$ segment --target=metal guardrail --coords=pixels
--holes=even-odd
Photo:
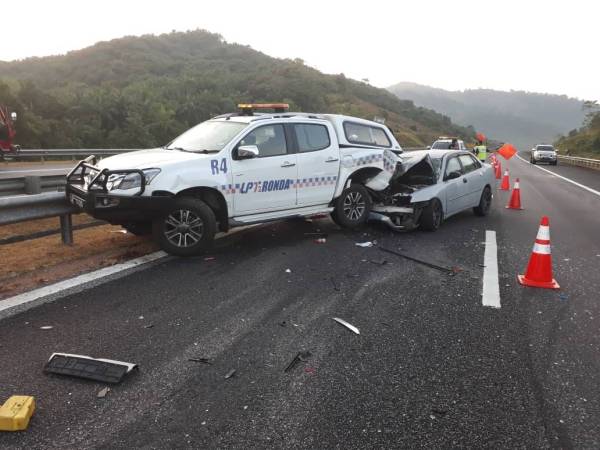
[[[43,192],[54,192],[62,190],[66,183],[66,175],[47,175],[45,176],[30,176],[0,179],[0,197],[5,196],[27,194],[37,194]]]
[[[99,156],[107,156],[140,150],[138,149],[22,149],[16,154],[5,155],[9,158],[18,160],[22,159],[37,158],[43,161],[47,159],[69,157],[73,158],[78,157],[86,157],[92,154]]]
[[[558,155],[558,158],[561,163],[565,163],[571,165],[582,167],[586,167],[598,170],[600,170],[600,160],[593,159],[589,158],[576,157],[563,155]]]
[[[60,217],[60,223],[62,242],[70,246],[73,242],[72,214],[78,212],[73,206],[68,203],[64,193],[56,192],[31,195],[26,195],[0,198],[0,225],[6,225],[23,222],[31,220],[55,217]]]

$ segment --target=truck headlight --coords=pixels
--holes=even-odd
[[[120,176],[120,183],[118,179],[113,180],[112,187],[109,187],[110,190],[127,190],[141,187],[141,176],[137,173],[133,172],[126,175]],[[145,181],[146,185],[150,184],[153,179],[162,171],[156,168],[151,169],[145,169],[141,171],[144,173]]]

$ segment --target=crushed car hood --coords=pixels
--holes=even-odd
[[[395,173],[395,177],[399,177],[405,174],[414,167],[423,162],[424,164],[429,166],[433,175],[434,171],[433,163],[428,153],[416,153],[412,155],[409,151],[408,153],[404,153],[399,156],[400,161],[397,167],[397,172]]]
[[[99,161],[98,166],[100,169],[107,168],[112,170],[133,169],[160,168],[168,164],[191,161],[195,161],[209,157],[214,157],[214,154],[207,154],[186,152],[175,150],[167,150],[160,148],[143,150],[119,154]]]

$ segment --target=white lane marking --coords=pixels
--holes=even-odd
[[[537,165],[534,165],[529,162],[521,157],[518,153],[516,156],[522,161],[529,165],[534,167],[556,177],[568,182],[596,195],[600,197],[600,192],[577,182],[568,178],[555,173],[549,170],[543,168]]]
[[[116,273],[142,265],[159,259],[168,255],[163,251],[159,251],[129,261],[104,268],[69,279],[47,286],[2,300],[0,300],[0,312],[16,306],[22,305],[47,296],[58,293],[64,290],[79,286],[92,281],[107,277]]]
[[[496,232],[494,231],[486,230],[486,235],[484,257],[483,291],[482,294],[482,305],[497,308],[501,307],[500,301],[499,282],[498,272],[497,253]]]

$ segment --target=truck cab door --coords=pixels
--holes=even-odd
[[[298,189],[297,193],[298,205],[302,207],[329,203],[333,197],[339,175],[340,159],[339,150],[334,131],[330,125],[310,123],[295,123],[288,125],[292,130],[297,148],[298,172]]]
[[[279,210],[293,209],[297,206],[296,189],[296,181],[298,172],[297,155],[291,151],[291,140],[282,124],[270,124],[257,127],[244,136],[232,151],[233,205],[234,216],[241,216]],[[241,145],[255,146],[258,150],[258,156],[242,160],[238,155],[237,150]]]

